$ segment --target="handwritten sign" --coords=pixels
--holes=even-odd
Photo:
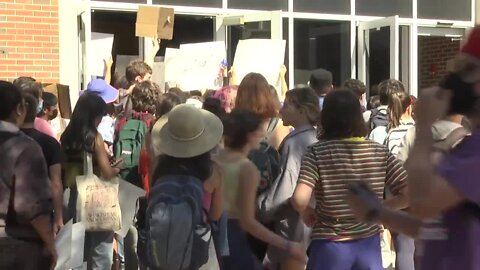
[[[251,39],[247,40],[239,40],[235,54],[233,66],[237,77],[238,83],[250,72],[254,72],[262,74],[270,84],[274,86],[278,84],[281,65],[284,65],[285,50],[286,40],[261,39]]]
[[[216,89],[222,86],[218,79],[220,75],[222,62],[226,59],[225,43],[220,41],[218,42],[212,42],[188,44],[182,44],[179,49],[167,49],[165,59],[165,66],[166,70],[165,79],[167,83],[175,82],[183,91],[198,90],[203,91],[209,89]]]

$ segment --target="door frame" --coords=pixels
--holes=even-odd
[[[384,27],[390,27],[390,78],[399,79],[399,16],[394,16],[376,20],[358,23],[357,41],[358,39],[357,56],[358,79],[366,83],[367,85],[367,76],[368,72],[367,67],[367,54],[370,49],[369,34],[369,30]],[[366,88],[370,87],[368,84]]]

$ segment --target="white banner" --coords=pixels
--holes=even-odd
[[[88,64],[89,70],[92,76],[97,76],[104,77],[104,59],[108,59],[111,56],[114,39],[114,35],[111,34],[92,32],[91,37],[90,47],[92,48],[89,53],[88,60]]]
[[[276,86],[279,80],[280,68],[284,63],[286,40],[261,39],[250,39],[246,40],[239,40],[235,54],[233,66],[238,85],[241,81],[248,73],[253,72],[262,74],[267,80],[269,84]]]

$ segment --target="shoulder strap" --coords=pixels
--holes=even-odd
[[[448,152],[453,148],[470,133],[468,130],[463,127],[459,127],[451,132],[445,139],[434,144],[435,149],[443,151]]]

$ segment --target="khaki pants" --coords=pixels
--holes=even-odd
[[[43,256],[43,245],[39,242],[30,242],[9,238],[0,238],[0,269],[11,269],[34,270],[49,270],[51,263],[51,259]]]

